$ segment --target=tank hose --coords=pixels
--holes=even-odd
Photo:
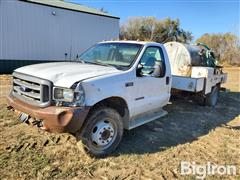
[[[206,59],[206,65],[209,67],[214,67],[214,68],[216,67],[218,62],[217,61],[215,58],[213,51],[205,44],[203,43],[198,43],[195,45],[204,47],[206,51],[205,50],[205,55],[204,55]]]

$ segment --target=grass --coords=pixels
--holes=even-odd
[[[0,160],[1,177],[4,178],[4,176],[9,177],[8,174],[10,171],[12,176],[17,178],[18,177],[26,176],[28,178],[35,178],[38,176],[38,172],[41,172],[46,166],[50,164],[50,159],[45,155],[40,152],[33,150],[23,150],[25,151],[12,152],[7,154],[1,151]]]

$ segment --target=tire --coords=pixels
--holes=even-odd
[[[91,113],[82,129],[82,144],[83,142],[85,152],[86,152],[96,157],[103,157],[110,154],[111,153],[116,149],[120,142],[122,138],[123,132],[123,124],[122,119],[118,112],[115,110],[110,108],[104,107],[99,107]]]
[[[206,95],[205,104],[207,106],[215,106],[217,103],[220,92],[220,87],[221,86],[217,85],[213,87],[211,92],[210,93]]]

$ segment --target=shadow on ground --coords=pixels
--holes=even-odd
[[[225,125],[230,121],[237,117],[240,113],[240,92],[221,92],[220,96],[219,101],[216,107],[211,107],[199,106],[196,102],[191,99],[181,98],[171,100],[171,104],[167,105],[164,109],[168,111],[168,115],[160,119],[139,127],[130,131],[126,131],[123,138],[122,142],[114,155],[121,154],[138,154],[153,153],[157,152],[162,151],[170,147],[175,146],[179,144],[190,143],[195,140],[204,135],[208,134],[209,131],[213,130],[217,127]],[[239,127],[234,127],[235,129],[239,129]]]

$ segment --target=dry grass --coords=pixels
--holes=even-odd
[[[0,179],[73,179],[81,179],[85,178],[102,179],[194,179],[194,176],[180,176],[180,161],[192,161],[205,165],[208,161],[217,164],[225,164],[236,165],[238,169],[238,176],[208,176],[208,179],[239,179],[240,161],[240,119],[239,114],[240,100],[239,96],[240,92],[239,84],[240,68],[229,68],[224,70],[229,73],[229,82],[224,86],[230,90],[221,93],[219,104],[214,108],[198,106],[195,102],[190,99],[174,99],[165,109],[170,113],[165,117],[137,128],[131,131],[126,131],[122,142],[120,146],[114,154],[104,159],[96,159],[88,157],[82,150],[82,145],[72,135],[66,134],[50,134],[28,126],[27,125],[18,123],[17,117],[12,113],[5,109],[7,105],[5,100],[1,98],[0,109]],[[9,82],[12,78],[5,76],[1,78],[1,86],[9,87]],[[7,94],[6,90],[2,94]]]
[[[9,75],[0,75],[0,98],[6,96],[9,92],[11,87],[12,77]]]

